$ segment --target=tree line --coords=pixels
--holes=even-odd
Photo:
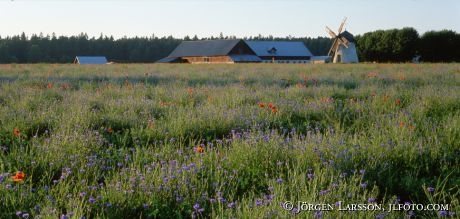
[[[403,28],[401,29],[379,30],[366,33],[356,37],[357,50],[360,61],[379,62],[405,62],[409,61],[416,56],[420,56],[422,61],[431,62],[460,62],[460,34],[450,30],[434,31],[429,31],[420,36],[414,28]]]
[[[115,40],[113,36],[88,37],[85,33],[74,36],[63,36],[34,34],[29,37],[24,33],[14,36],[0,37],[0,63],[71,63],[77,55],[93,56],[98,55],[106,56],[110,61],[117,62],[142,63],[153,62],[166,56],[184,40],[236,39],[234,36],[223,36],[200,38],[187,36],[181,39],[170,36],[166,37],[160,37],[153,35],[149,37],[125,37]],[[360,61],[395,62],[407,62],[417,55],[421,56],[423,61],[434,62],[443,62],[460,61],[460,34],[449,30],[425,32],[421,37],[414,28],[401,28],[403,29],[379,30],[355,36],[358,54]],[[247,40],[269,40],[302,41],[314,55],[327,55],[332,42],[331,38],[323,37],[277,37],[261,35],[243,38]]]

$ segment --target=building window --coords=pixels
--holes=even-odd
[[[209,57],[204,57],[204,62],[209,62],[210,61]]]

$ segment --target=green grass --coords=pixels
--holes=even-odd
[[[54,218],[58,217],[81,218],[293,218],[401,218],[411,214],[421,218],[456,217],[460,212],[460,64],[419,64],[297,65],[254,64],[248,65],[124,65],[85,66],[69,65],[14,65],[0,65],[0,218]],[[449,204],[448,211],[352,211],[337,211],[337,202],[348,204],[380,204],[387,209],[389,203]],[[330,204],[335,211],[286,211],[281,206],[285,201]],[[18,170],[26,174],[24,182],[13,182],[11,178]],[[205,148],[203,153],[195,152],[198,146]],[[20,130],[20,135],[14,135],[14,128]]]

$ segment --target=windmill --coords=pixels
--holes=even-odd
[[[330,28],[326,26],[327,31],[332,38],[333,39],[333,43],[330,49],[328,54],[332,59],[332,63],[357,63],[358,59],[356,50],[355,41],[352,34],[347,31],[346,30],[342,32],[344,26],[346,21],[346,17],[339,27],[337,34],[333,32]]]

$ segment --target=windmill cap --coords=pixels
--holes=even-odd
[[[338,35],[340,36],[338,37],[344,37],[350,42],[355,42],[354,38],[352,34],[345,30],[346,31],[344,31]]]

